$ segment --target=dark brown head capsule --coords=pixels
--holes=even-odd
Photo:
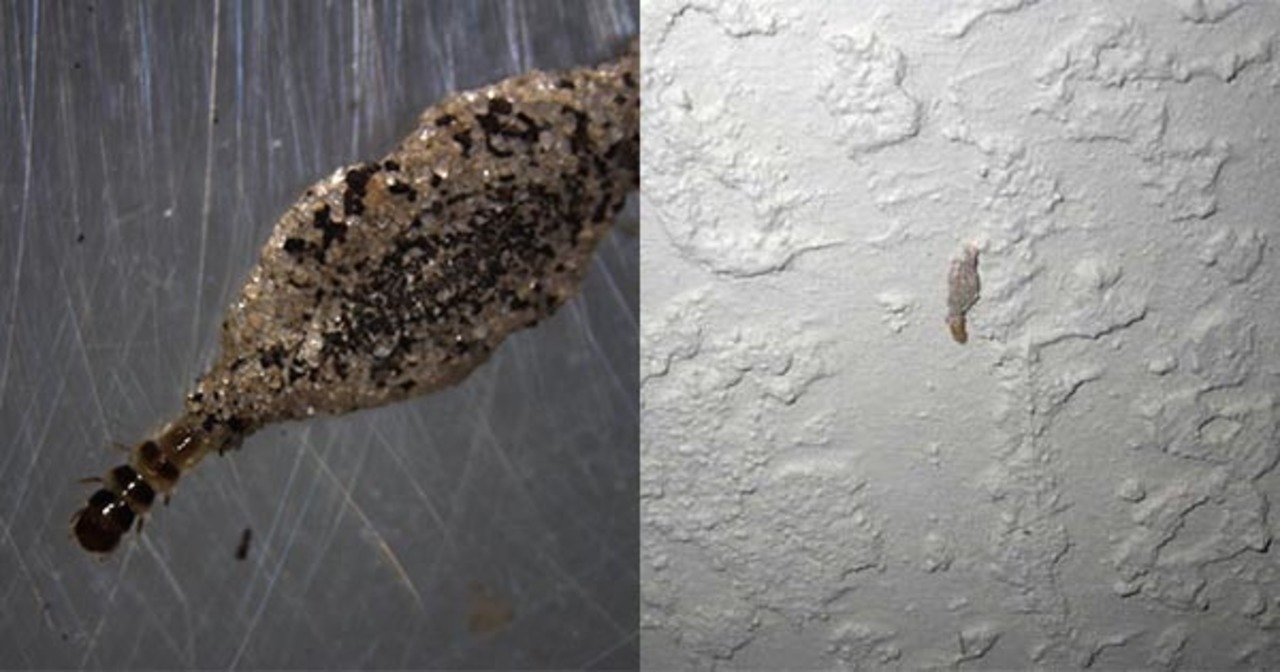
[[[155,497],[154,488],[129,465],[120,465],[111,470],[103,481],[103,487],[92,494],[87,506],[78,511],[73,518],[73,532],[77,540],[84,549],[92,552],[107,553],[115,548],[124,534],[128,532],[139,515],[148,511]]]
[[[135,514],[126,502],[110,491],[104,488],[96,491],[90,498],[87,506],[78,511],[73,520],[73,530],[77,540],[85,550],[100,553],[108,553],[117,546],[122,536],[129,530],[135,519]]]

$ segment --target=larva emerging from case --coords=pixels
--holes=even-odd
[[[229,308],[222,325],[219,356],[188,397],[183,415],[131,451],[130,463],[111,470],[72,522],[75,537],[86,551],[109,553],[158,494],[164,495],[209,452],[237,448],[246,437],[269,423],[380,406],[454,385],[483,363],[507,336],[548,316],[578,291],[594,250],[639,180],[639,113],[638,48],[634,40],[623,57],[598,67],[558,73],[531,72],[476,91],[452,95],[422,114],[418,128],[384,159],[341,168],[310,188],[278,221],[238,299]]]
[[[979,248],[975,243],[969,243],[964,247],[961,256],[952,260],[948,275],[948,313],[946,321],[953,339],[962,345],[968,341],[966,314],[980,298],[980,281],[978,271]]]

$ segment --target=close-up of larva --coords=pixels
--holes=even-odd
[[[540,322],[577,293],[596,247],[639,180],[639,115],[638,52],[634,42],[619,58],[595,67],[556,73],[533,71],[478,90],[453,94],[421,114],[417,128],[382,159],[345,166],[308,188],[277,222],[248,279],[222,320],[218,356],[188,394],[182,414],[131,448],[128,464],[112,468],[71,522],[75,538],[87,552],[110,553],[137,522],[207,455],[239,448],[244,439],[272,423],[353,412],[424,395],[463,381],[512,333]]]
[[[948,275],[948,307],[947,324],[953,340],[960,344],[966,344],[968,339],[967,313],[978,301],[980,294],[980,281],[978,270],[979,247],[973,243],[967,243],[963,249],[961,255],[952,260]]]

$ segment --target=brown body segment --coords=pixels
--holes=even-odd
[[[594,250],[639,179],[639,97],[637,44],[633,43],[625,55],[605,65],[555,74],[531,72],[476,91],[453,95],[421,115],[419,126],[384,159],[341,168],[308,189],[277,223],[248,281],[222,323],[219,356],[188,397],[183,416],[132,450],[130,483],[108,482],[75,517],[74,532],[86,550],[109,552],[145,507],[133,504],[142,487],[166,495],[208,452],[237,448],[244,438],[271,422],[355,411],[426,394],[457,383],[482,364],[508,335],[546,318],[578,291]]]
[[[980,248],[974,243],[969,243],[964,247],[960,256],[952,260],[948,275],[948,313],[946,322],[952,337],[957,343],[964,344],[968,341],[967,324],[967,313],[976,303],[980,297],[981,285],[978,270],[978,265]]]

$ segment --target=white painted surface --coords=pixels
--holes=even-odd
[[[1020,0],[807,2],[646,0],[641,11],[645,74],[642,272],[642,656],[647,667],[799,668],[1280,668],[1280,551],[1275,549],[1280,378],[1280,151],[1280,5],[1236,0],[1081,2]],[[969,242],[980,247],[981,298],[968,314],[968,345],[953,343],[946,326],[948,268]]]

